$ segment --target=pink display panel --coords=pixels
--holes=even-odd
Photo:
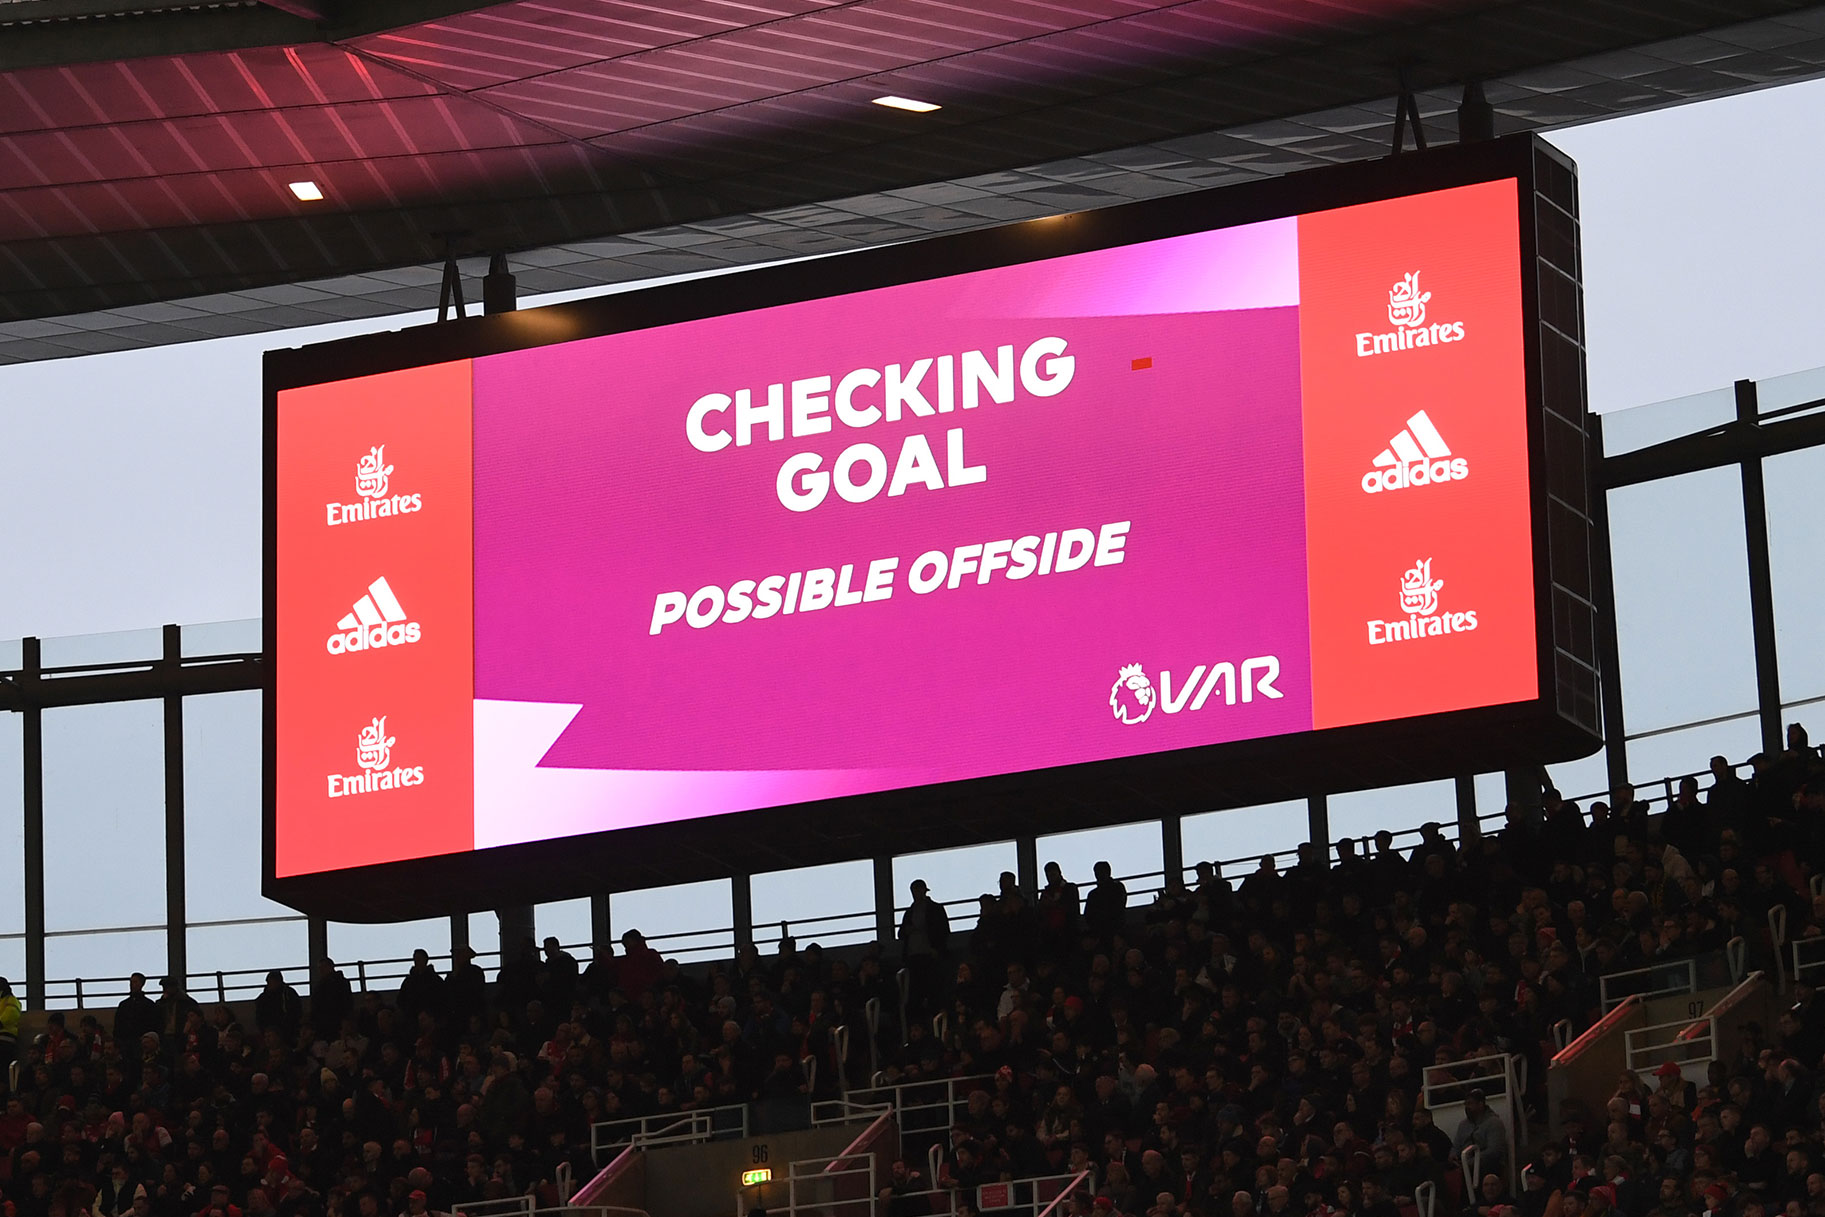
[[[364,378],[280,393],[279,493],[281,618],[308,621],[282,638],[279,721],[340,719],[276,745],[285,759],[275,797],[280,876],[556,838],[1532,699],[1538,694],[1516,182],[1508,180],[469,359],[425,388]],[[406,518],[442,546],[413,619],[439,647],[459,646],[467,716],[451,716],[449,683],[384,685],[416,643],[352,654],[324,638],[387,567],[388,521],[376,518],[325,540],[324,506],[370,457],[402,484],[465,482]],[[431,758],[411,788],[364,794],[377,812],[392,799],[415,809],[407,827],[316,846],[304,825],[347,808],[334,783],[378,737]],[[441,416],[473,443],[416,446],[389,436]],[[460,612],[429,585],[458,569],[473,587]],[[336,398],[366,393],[362,426],[349,426]]]

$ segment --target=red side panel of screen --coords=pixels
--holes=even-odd
[[[281,877],[473,849],[472,365],[461,361],[282,392],[278,399],[277,538],[275,874]]]
[[[1537,692],[1517,191],[1514,181],[1500,181],[1305,216],[1299,220],[1302,367],[1314,725],[1323,728],[1533,699]]]

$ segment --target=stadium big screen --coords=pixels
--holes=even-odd
[[[1555,152],[1520,139],[536,310],[273,354],[267,372],[268,891],[345,917],[539,898],[1065,828],[1576,755],[1597,743],[1572,174]]]

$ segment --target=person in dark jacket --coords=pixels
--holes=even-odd
[[[295,1035],[301,1023],[303,1013],[302,1002],[296,990],[286,983],[280,971],[274,970],[267,973],[264,987],[254,1000],[254,1014],[256,1026],[261,1030],[276,1029],[282,1032],[288,1039]]]
[[[922,880],[914,880],[910,887],[912,901],[902,918],[899,933],[902,961],[908,975],[907,1008],[908,1018],[918,1021],[932,1012],[939,1005],[939,986],[943,960],[948,953],[950,932],[948,916],[943,906],[930,897],[928,885]]]
[[[349,981],[336,967],[333,960],[325,958],[314,975],[311,988],[311,1017],[316,1031],[322,1036],[332,1039],[338,1035],[343,1021],[353,1012],[353,994]]]
[[[1112,869],[1108,861],[1099,861],[1094,866],[1095,883],[1085,900],[1083,919],[1085,932],[1101,940],[1113,938],[1122,929],[1127,909],[1127,892],[1125,886],[1112,876]]]
[[[428,952],[421,948],[413,953],[413,966],[401,985],[398,995],[398,1005],[409,1023],[415,1021],[419,1011],[428,1011],[435,1015],[443,1013],[445,995],[443,978],[430,962]]]
[[[129,994],[117,1005],[113,1026],[113,1035],[117,1043],[133,1045],[144,1032],[160,1030],[158,1006],[144,991],[147,978],[143,973],[136,972],[131,975]]]

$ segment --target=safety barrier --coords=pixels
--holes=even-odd
[[[694,1144],[715,1140],[745,1139],[749,1134],[749,1108],[745,1103],[680,1113],[669,1113],[596,1123],[591,1126],[591,1159],[600,1165],[604,1151],[631,1145],[646,1148],[668,1145]]]
[[[1790,945],[1791,954],[1790,965],[1785,974],[1788,983],[1793,984],[1802,982],[1815,983],[1813,977],[1825,969],[1825,935],[1796,939]],[[1815,877],[1815,882],[1824,877]]]
[[[266,967],[192,972],[184,976],[184,991],[194,996],[213,995],[218,1002],[249,1000],[262,989],[267,973],[275,971],[302,994],[310,992],[309,966],[281,963]],[[875,910],[857,910],[783,921],[754,929],[751,939],[757,949],[777,948],[786,938],[820,934],[834,940],[861,942],[875,939],[879,913]],[[734,926],[647,935],[646,942],[665,957],[688,963],[734,957],[738,936]],[[113,1006],[129,993],[128,975],[46,980],[46,1008],[86,1008],[91,1003]],[[344,971],[356,991],[395,990],[413,965],[410,957],[348,961]],[[1281,868],[1298,860],[1298,846],[1211,862],[1221,876],[1237,880],[1253,870],[1263,856],[1271,856]],[[1679,781],[1709,776],[1708,769],[1668,776],[1637,788],[1637,797],[1652,810],[1673,802]],[[1129,890],[1131,909],[1168,887],[1166,872],[1157,870],[1118,876]],[[191,929],[290,924],[302,926],[307,919],[297,914],[188,923]],[[152,924],[48,931],[46,938],[164,932],[166,926]],[[954,931],[973,927],[978,908],[978,897],[966,896],[943,901]],[[1420,840],[1423,825],[1391,831],[1395,850],[1409,849]],[[476,952],[474,959],[492,981],[500,964],[499,951]],[[1501,828],[1505,809],[1476,816],[1478,834]],[[566,944],[565,948],[584,963],[594,958],[590,944]],[[1441,834],[1448,842],[1460,839],[1456,820],[1438,821]],[[447,976],[453,957],[449,952],[430,954],[431,963]],[[1196,863],[1183,867],[1177,879],[1186,883],[1196,877]],[[1585,805],[1608,794],[1600,790],[1570,800]],[[1785,975],[1778,948],[1786,942],[1784,921],[1777,940],[1777,964]],[[1352,838],[1366,854],[1371,837]],[[23,940],[22,933],[0,934],[0,941]],[[907,910],[897,905],[891,912],[896,919]],[[902,976],[902,1028],[906,1025]],[[1747,767],[1744,761],[1732,766],[1733,771]],[[1663,793],[1649,793],[1658,784]]]
[[[1704,1067],[1717,1056],[1716,1024],[1713,1016],[1707,1014],[1696,1018],[1685,1018],[1628,1030],[1625,1034],[1625,1060],[1627,1069],[1640,1073],[1651,1073],[1662,1064],[1671,1063],[1683,1067]]]
[[[1680,994],[1697,993],[1699,986],[1697,958],[1688,958],[1605,975],[1599,981],[1601,1010],[1606,1013],[1626,997],[1637,996],[1647,999]]]
[[[1502,1123],[1507,1142],[1504,1178],[1510,1178],[1518,1158],[1521,1130],[1526,1118],[1515,1054],[1492,1054],[1425,1068],[1422,1075],[1422,1102],[1439,1127],[1448,1131],[1454,1128],[1472,1091],[1480,1091],[1488,1107]],[[1473,1194],[1481,1172],[1473,1173],[1473,1156],[1480,1169],[1480,1155],[1473,1155],[1474,1142],[1460,1156],[1460,1166],[1466,1173],[1466,1182]]]
[[[974,1075],[963,1078],[942,1078],[883,1085],[877,1075],[875,1086],[851,1090],[844,1099],[814,1103],[812,1109],[814,1127],[854,1120],[859,1115],[890,1109],[896,1114],[902,1138],[923,1139],[923,1135],[946,1134],[966,1106],[969,1093],[977,1089],[993,1090],[993,1078],[988,1075]]]
[[[1047,1204],[1036,1217],[1054,1217],[1071,1196],[1080,1190],[1094,1190],[1094,1176],[1092,1171],[1087,1169],[1077,1173]],[[1430,1217],[1430,1213],[1423,1216]]]
[[[794,1217],[802,1213],[815,1213],[820,1217],[874,1217],[879,1176],[874,1155],[866,1154],[857,1156],[841,1155],[795,1161],[787,1166],[787,1212]]]
[[[1789,984],[1789,978],[1786,969],[1784,948],[1787,944],[1787,930],[1788,914],[1787,905],[1777,902],[1768,909],[1767,916],[1770,942],[1776,963],[1779,988],[1785,993]]]
[[[501,1201],[479,1202],[457,1206],[453,1211],[455,1217],[649,1217],[646,1210],[626,1207],[587,1205],[536,1206],[533,1196],[524,1196]]]

